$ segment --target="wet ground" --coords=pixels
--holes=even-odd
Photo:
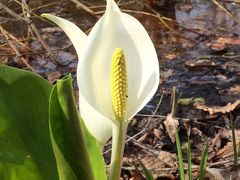
[[[229,133],[229,122],[232,117],[238,128],[240,116],[238,99],[240,101],[240,65],[240,2],[236,0],[215,1],[211,0],[146,1],[126,1],[122,0],[119,4],[120,8],[134,16],[142,23],[149,33],[157,50],[161,71],[161,83],[158,91],[153,99],[134,119],[128,133],[130,137],[140,133],[126,145],[126,152],[124,177],[131,176],[132,158],[136,151],[140,152],[135,156],[146,159],[145,163],[152,169],[160,169],[161,173],[157,171],[155,175],[159,177],[170,178],[176,177],[176,160],[162,160],[159,152],[164,152],[174,156],[177,148],[171,141],[162,122],[171,111],[172,86],[177,86],[176,96],[184,102],[178,104],[175,114],[180,124],[180,134],[182,141],[186,141],[189,128],[186,124],[191,125],[191,137],[193,141],[193,162],[198,166],[201,153],[202,141],[206,135],[210,139],[209,156],[208,163],[215,163],[232,157],[232,153],[227,157],[219,155],[219,151],[223,151],[227,144],[232,142]],[[87,33],[102,14],[104,10],[105,2],[100,0],[82,1],[94,14],[88,13],[72,1],[63,0],[59,1],[49,0],[35,0],[28,3],[31,10],[31,19],[42,37],[50,47],[55,59],[49,55],[36,37],[36,33],[31,34],[26,23],[13,17],[4,9],[0,9],[0,25],[5,29],[7,33],[0,33],[0,64],[5,64],[25,69],[32,70],[53,82],[58,78],[62,77],[70,72],[75,74],[77,63],[77,56],[69,40],[60,29],[36,16],[44,12],[52,13],[72,21]],[[10,0],[3,0],[3,4],[22,17],[22,9],[20,5]],[[219,134],[220,145],[216,146],[212,141]],[[220,164],[220,168],[227,168],[225,164]],[[106,158],[108,161],[108,148],[106,148]],[[149,121],[148,129],[141,131],[146,126]],[[6,35],[10,41],[6,41]],[[168,176],[162,172],[167,172]]]

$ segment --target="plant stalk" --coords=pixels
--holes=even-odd
[[[128,124],[128,122],[124,121],[120,122],[113,123],[112,145],[111,161],[110,168],[109,180],[119,180],[121,171],[122,161],[124,149],[125,144],[126,132]]]
[[[191,152],[191,143],[189,135],[188,137],[188,141],[187,154],[188,168],[188,176],[189,180],[192,180],[192,167]]]
[[[178,160],[179,168],[180,180],[185,180],[184,167],[182,153],[181,144],[178,132],[178,129],[176,129],[176,134],[175,132],[176,140],[177,152]]]
[[[230,115],[231,126],[232,136],[233,145],[234,155],[234,165],[238,165],[238,153],[236,140],[235,129],[235,123],[234,123],[232,115]]]

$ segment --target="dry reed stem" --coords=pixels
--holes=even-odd
[[[0,30],[2,33],[4,37],[9,44],[16,54],[17,57],[28,67],[31,71],[35,73],[36,72],[35,70],[22,55],[18,50],[15,45],[14,45],[10,39],[10,37],[8,35],[7,31],[3,29],[3,28],[0,24]]]

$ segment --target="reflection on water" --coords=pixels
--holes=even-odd
[[[132,12],[127,11],[141,21],[149,33],[154,43],[158,53],[161,66],[163,70],[174,67],[174,74],[181,74],[183,70],[179,64],[182,64],[184,60],[194,58],[196,58],[209,53],[205,45],[218,37],[226,36],[230,37],[235,36],[239,36],[240,26],[234,19],[210,0],[180,0],[176,1],[172,0],[165,1],[161,0],[155,0],[151,5],[149,0],[135,1],[121,0],[119,5],[122,10],[131,10]],[[30,2],[30,8],[35,9],[33,12],[38,15],[44,12],[53,13],[69,20],[75,23],[82,29],[88,33],[90,29],[98,19],[97,17],[85,11],[72,2],[67,0],[56,1],[52,0],[35,0]],[[33,16],[33,20],[39,28],[41,32],[53,49],[59,49],[70,44],[70,42],[61,30],[57,30],[50,34],[51,33],[46,34],[49,23],[44,22]],[[22,38],[25,38],[27,34],[26,24],[16,20],[6,13],[0,15],[10,19],[5,23],[1,22],[8,31]],[[82,1],[93,11],[100,15],[104,12],[105,0],[90,0],[86,1]],[[238,19],[240,19],[239,3],[234,3],[230,1],[225,1],[221,3],[230,13]],[[156,15],[156,12],[165,17],[170,18],[170,20],[164,20],[164,24],[159,18],[141,13],[143,11]],[[11,3],[7,6],[17,13],[21,13],[21,6]],[[153,7],[151,9],[141,3],[144,2]],[[73,48],[69,48],[70,52],[74,52]]]
[[[210,31],[214,31],[212,33],[218,32],[216,31],[220,29],[222,30],[226,30],[232,32],[239,32],[240,24],[235,21],[234,20],[215,4],[211,1],[207,0],[192,0],[191,3],[192,8],[188,11],[187,12],[183,11],[176,6],[176,20],[182,25],[187,28],[194,29],[206,29]],[[232,15],[239,19],[240,16],[239,5],[232,3],[227,2],[223,3],[223,5]]]
[[[159,14],[177,21],[180,26],[169,21],[164,21],[177,32],[173,32],[168,28],[155,17],[133,12],[131,14],[138,18],[145,26],[156,45],[157,46],[165,44],[181,43],[185,43],[184,37],[191,40],[195,40],[198,38],[197,34],[210,35],[221,33],[239,34],[240,29],[240,25],[215,4],[209,0],[183,0],[175,1],[171,0],[167,1],[159,0],[154,0],[152,6]],[[38,0],[34,1],[30,1],[30,7],[34,9],[38,7],[39,8],[33,12],[39,14],[46,12],[53,13],[70,20],[74,22],[86,31],[90,29],[97,20],[97,18],[78,7],[72,2],[64,0],[59,1],[47,0]],[[123,0],[119,2],[122,9],[130,9],[136,11],[146,11],[153,13],[141,4],[141,1],[133,1],[133,3]],[[95,12],[102,11],[104,10],[105,2],[104,0],[90,0],[84,3]],[[240,15],[239,4],[233,3],[226,1],[221,4],[234,16],[239,19]],[[9,5],[16,12],[20,12],[21,8],[13,5],[13,3]],[[14,25],[8,22],[9,29],[15,29]],[[25,28],[21,28],[17,33],[24,32]],[[18,28],[19,23],[12,21]],[[151,1],[145,0],[144,2],[146,3]],[[101,8],[97,8],[98,5]]]
[[[214,69],[206,69],[194,70],[186,68],[186,62],[190,62],[210,56],[207,60],[212,61],[211,57],[215,53],[206,45],[212,43],[220,37],[230,37],[229,42],[236,37],[236,52],[240,52],[240,41],[239,37],[240,29],[240,25],[229,15],[210,0],[156,0],[146,6],[142,2],[149,3],[149,0],[136,1],[120,0],[120,8],[124,11],[126,11],[137,18],[147,30],[156,47],[161,68],[161,82],[160,90],[162,93],[166,89],[171,89],[172,86],[176,86],[183,97],[203,97],[207,99],[209,104],[216,105],[219,101],[224,99],[229,103],[228,99],[240,99],[238,95],[221,94],[220,90],[235,84],[239,81],[240,63],[235,59],[228,59],[224,61],[220,59],[213,59],[217,65],[223,63],[222,67],[218,67]],[[54,64],[40,44],[35,38],[28,38],[27,44],[31,47],[33,51],[37,51],[36,55],[25,56],[37,72],[42,75],[49,78],[49,74],[61,74],[57,77],[63,76],[71,72],[76,80],[75,74],[77,65],[77,57],[75,51],[66,35],[55,25],[32,16],[32,20],[37,26],[42,36],[50,46],[52,51],[55,53],[61,66]],[[39,15],[45,12],[54,14],[72,21],[87,33],[99,18],[85,11],[69,0],[63,0],[59,1],[53,0],[30,0],[30,6],[35,14]],[[27,39],[27,25],[6,13],[0,10],[0,21],[3,17],[8,20],[0,22],[7,30],[21,40]],[[105,9],[105,0],[94,0],[82,1],[90,8],[100,16],[102,15]],[[240,20],[240,3],[233,3],[230,1],[225,1],[220,3],[234,16]],[[0,55],[0,63],[7,59],[9,65],[21,67],[26,67],[23,63],[19,63],[19,59],[13,54],[6,57]],[[7,6],[15,12],[21,15],[21,7],[12,2]],[[13,52],[9,46],[5,45],[0,50],[0,54],[8,54]],[[0,33],[0,43],[6,45],[6,42]],[[167,18],[160,20],[156,13]],[[163,114],[165,108],[161,106]],[[143,11],[151,14],[142,14]],[[163,105],[167,108],[171,105]],[[166,112],[171,111],[166,108]],[[151,8],[147,7],[151,4]],[[236,54],[240,57],[240,53]]]

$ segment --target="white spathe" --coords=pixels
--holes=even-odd
[[[100,18],[93,28],[88,37],[78,28],[70,22],[61,18],[56,17],[52,15],[44,14],[43,16],[54,22],[62,28],[69,37],[73,44],[77,52],[79,60],[77,71],[77,78],[79,87],[80,101],[80,111],[86,125],[89,130],[95,138],[104,144],[111,136],[111,123],[115,121],[115,117],[112,107],[110,88],[110,70],[113,51],[117,48],[122,48],[125,54],[126,60],[128,83],[128,98],[126,108],[125,119],[128,120],[132,118],[138,111],[144,107],[154,94],[157,89],[159,81],[159,66],[156,52],[152,42],[149,36],[144,28],[137,19],[125,13],[121,12],[116,4],[113,0],[107,0],[107,5],[105,14]]]

